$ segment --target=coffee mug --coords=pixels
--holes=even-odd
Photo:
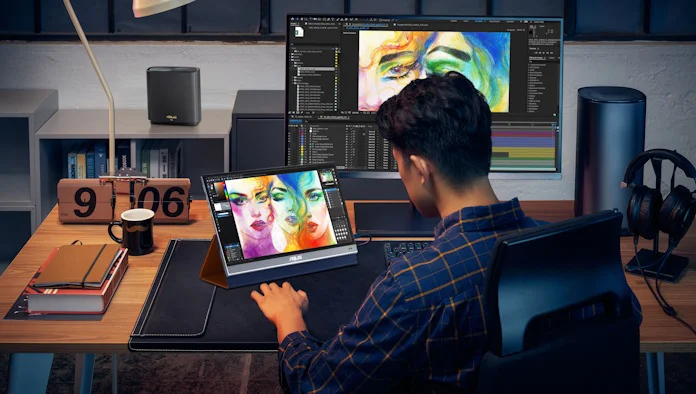
[[[115,221],[110,223],[108,227],[108,232],[111,238],[116,242],[121,244],[123,248],[128,248],[129,255],[136,256],[148,254],[154,250],[153,230],[154,214],[153,210],[139,208],[125,211],[121,214],[121,221]],[[118,238],[113,234],[112,229],[115,225],[122,227],[122,237]]]

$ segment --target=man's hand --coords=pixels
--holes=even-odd
[[[287,281],[280,287],[275,283],[261,285],[260,289],[263,295],[256,290],[252,291],[251,296],[257,303],[259,307],[267,319],[273,323],[277,328],[278,334],[278,342],[280,343],[291,333],[307,329],[302,316],[308,309],[308,298],[306,293],[301,290],[296,291]]]

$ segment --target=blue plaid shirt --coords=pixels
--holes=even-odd
[[[305,331],[289,334],[280,345],[279,363],[284,389],[297,393],[334,392],[431,392],[457,390],[474,390],[478,365],[485,351],[486,321],[487,312],[482,300],[485,271],[489,256],[498,236],[505,232],[534,227],[545,224],[525,216],[516,198],[510,201],[489,206],[469,207],[446,217],[435,229],[435,238],[428,248],[393,259],[386,270],[374,282],[362,305],[349,323],[340,327],[337,336],[323,343]],[[574,312],[580,319],[599,312],[600,305],[594,305]]]

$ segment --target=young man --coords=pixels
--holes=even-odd
[[[433,76],[411,82],[397,95],[384,102],[377,113],[377,122],[382,136],[391,142],[401,177],[412,201],[424,216],[442,216],[442,221],[435,229],[435,239],[427,249],[394,259],[373,284],[363,303],[351,321],[338,330],[337,336],[323,343],[312,337],[302,318],[308,306],[307,294],[286,282],[281,286],[264,284],[251,295],[267,318],[276,325],[280,344],[279,361],[286,388],[293,392],[433,392],[474,391],[476,372],[485,349],[486,311],[482,298],[485,271],[490,251],[501,233],[537,226],[542,224],[524,215],[517,199],[500,203],[488,180],[492,152],[491,131],[491,112],[484,98],[467,78],[455,72],[443,76]],[[582,316],[593,314],[594,309],[587,307]]]

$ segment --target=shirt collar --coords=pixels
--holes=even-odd
[[[521,208],[517,198],[513,198],[512,200],[491,205],[470,207],[464,208],[445,217],[435,228],[435,238],[439,238],[443,234],[451,229],[457,227],[459,232],[483,231],[499,228],[506,228],[511,224],[523,219],[525,215]]]

